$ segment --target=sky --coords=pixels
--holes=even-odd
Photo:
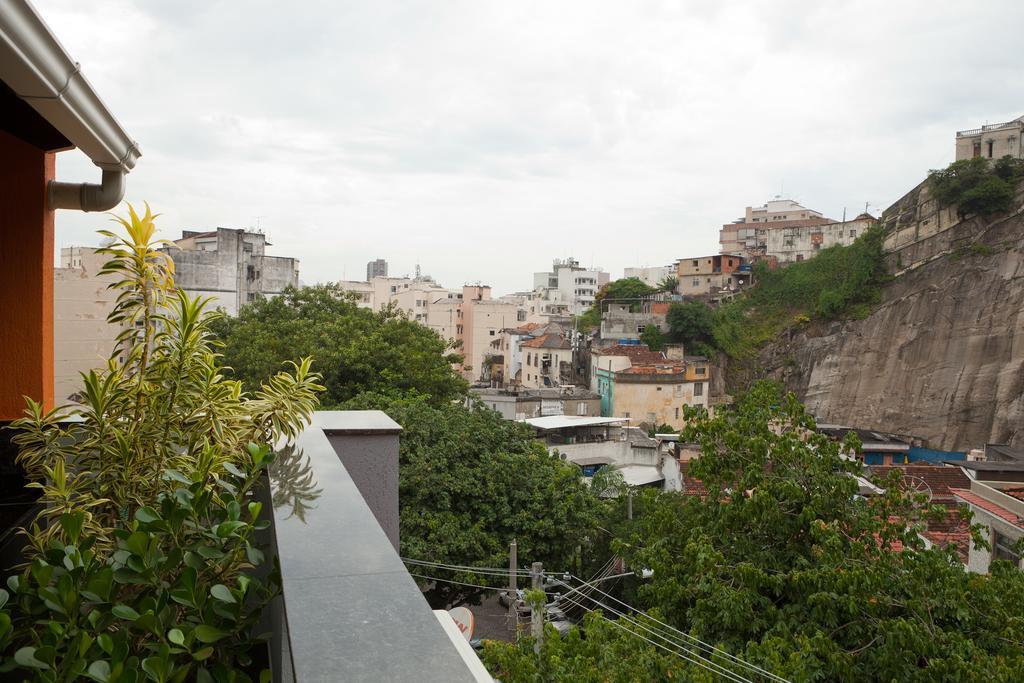
[[[270,254],[299,258],[303,283],[365,278],[366,261],[385,257],[392,275],[412,274],[417,264],[448,288],[481,281],[499,294],[531,288],[533,272],[550,269],[552,259],[571,256],[621,278],[624,267],[665,265],[684,257],[717,253],[719,227],[778,194],[837,219],[869,209],[876,214],[953,159],[955,131],[1022,115],[1019,33],[1024,21],[1024,2],[869,1],[647,2],[440,0],[399,2],[155,0],[33,0],[37,9],[143,153],[127,181],[127,201],[152,205],[164,238],[178,238],[182,229],[261,228],[273,245]],[[57,214],[57,246],[96,244],[109,216],[62,211]],[[99,171],[77,150],[58,155],[59,180],[99,182]]]

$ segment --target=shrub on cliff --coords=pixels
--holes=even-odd
[[[1024,167],[1019,160],[1006,156],[990,165],[990,160],[980,157],[953,162],[946,169],[934,170],[929,173],[929,184],[932,195],[943,207],[956,205],[961,217],[971,214],[977,214],[988,217],[1009,211],[1013,204],[1015,184],[1024,176]]]

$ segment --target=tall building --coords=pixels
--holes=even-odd
[[[955,152],[955,160],[960,160],[981,157],[992,159],[997,159],[1008,155],[1014,158],[1024,158],[1022,150],[1022,136],[1024,136],[1024,115],[1007,122],[983,125],[979,128],[959,131],[956,133]]]
[[[57,403],[77,402],[77,394],[82,388],[80,373],[103,368],[113,352],[117,336],[121,328],[107,323],[107,317],[113,309],[118,292],[108,288],[119,278],[112,274],[100,275],[99,271],[109,258],[92,247],[69,247],[61,249],[60,267],[54,270],[53,294],[54,334],[54,398]]]
[[[783,228],[826,225],[836,222],[817,211],[809,209],[792,200],[776,198],[759,207],[746,207],[745,215],[732,223],[723,225],[720,231],[720,253],[738,255],[751,259],[755,259],[765,256],[769,231]]]
[[[211,231],[183,231],[182,238],[174,241],[175,248],[168,248],[175,265],[175,280],[178,287],[194,295],[213,298],[212,306],[222,308],[230,315],[236,315],[241,307],[261,297],[270,298],[280,294],[287,286],[299,286],[298,259],[266,255],[266,247],[270,245],[262,233],[220,227]]]
[[[388,273],[388,265],[386,260],[378,258],[367,263],[366,274],[366,278],[367,282],[371,281],[374,277],[387,277]]]
[[[593,305],[597,293],[610,279],[609,274],[600,268],[583,268],[575,258],[555,259],[551,271],[534,273],[533,293],[538,315],[565,316],[578,315]]]

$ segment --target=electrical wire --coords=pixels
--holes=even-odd
[[[496,591],[503,592],[509,589],[506,587],[501,587],[485,586],[436,577],[412,573],[410,572],[410,576],[442,583],[446,583],[470,587],[475,589]]]
[[[401,558],[406,564],[410,564],[431,567],[453,571],[462,571],[468,573],[475,573],[483,575],[498,575],[507,577],[513,571],[507,568],[477,567],[441,563],[410,559],[407,558]],[[514,574],[521,576],[528,576],[532,575],[532,570],[524,569],[515,569]]]
[[[685,639],[688,645],[698,646],[712,653],[720,655],[733,663],[761,676],[765,676],[778,683],[789,683],[785,679],[754,664],[748,662],[724,650],[699,639],[645,613],[600,589],[595,586],[590,586],[591,589],[634,612],[642,614],[645,618]],[[622,614],[618,610],[611,608],[592,597],[584,594],[585,598],[616,614]],[[574,580],[584,583],[580,578],[569,574]],[[577,594],[582,594],[582,589],[574,589]],[[558,581],[567,587],[573,588],[568,584]],[[663,634],[659,634],[664,639],[669,640]]]
[[[604,620],[620,629],[688,662],[713,673],[734,683],[754,683],[751,679],[746,678],[692,651],[686,653],[654,641],[624,626],[620,623],[603,615],[599,614]],[[643,625],[612,609],[604,607],[629,623],[649,631]],[[586,612],[594,612],[595,610],[570,599],[568,601],[574,603]],[[685,647],[656,633],[655,635],[679,647]]]

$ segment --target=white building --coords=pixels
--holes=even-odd
[[[851,244],[866,231],[877,223],[876,219],[868,214],[863,214],[850,221],[810,226],[793,225],[766,231],[766,255],[769,259],[774,258],[780,263],[788,263],[806,260],[814,257],[820,250],[839,245],[846,246]]]
[[[624,278],[638,278],[650,287],[658,287],[667,277],[675,277],[675,267],[671,265],[664,266],[624,268]]]
[[[584,269],[576,259],[569,258],[564,260],[555,259],[551,271],[534,273],[533,292],[537,307],[547,315],[578,315],[593,305],[597,292],[611,280],[609,274],[600,268]]]

